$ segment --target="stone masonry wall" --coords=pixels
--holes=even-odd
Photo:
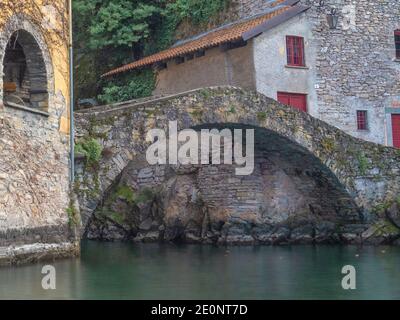
[[[36,109],[12,107],[3,103],[2,88],[0,92],[0,247],[30,244],[35,243],[48,243],[57,244],[74,242],[75,238],[70,226],[70,220],[66,209],[70,207],[69,170],[69,135],[60,132],[61,120],[63,114],[67,107],[65,98],[60,91],[55,91],[54,83],[53,62],[43,37],[29,20],[22,15],[15,15],[6,23],[4,29],[0,30],[0,61],[3,61],[6,45],[9,39],[14,32],[21,29],[30,34],[37,44],[41,51],[41,58],[46,69],[45,73],[40,73],[40,79],[31,78],[41,83],[33,83],[32,87],[43,86],[44,76],[47,80],[46,87],[49,93],[47,113]],[[69,247],[72,251],[77,249]],[[35,70],[34,66],[31,71]]]
[[[378,143],[392,145],[392,134],[390,114],[400,112],[398,108],[400,99],[400,62],[395,59],[394,31],[400,28],[400,2],[389,0],[332,0],[324,1],[325,6],[320,7],[320,0],[302,0],[313,7],[306,13],[313,25],[314,40],[318,49],[316,63],[317,74],[316,87],[318,98],[319,118],[357,137]],[[368,110],[369,131],[357,131],[356,110]],[[331,8],[336,8],[339,16],[339,23],[337,29],[329,29],[325,15],[330,12]]]
[[[160,95],[178,93],[200,88],[221,85],[228,85],[241,87],[245,89],[255,89],[255,75],[252,42],[249,42],[246,46],[230,50],[222,51],[221,48],[213,48],[205,51],[205,55],[201,57],[195,57],[188,61],[187,59],[184,63],[178,64],[174,60],[167,62],[167,68],[158,72],[156,87],[153,94],[157,96]]]
[[[236,180],[226,172],[218,171],[214,168],[203,168],[197,173],[172,174],[167,180],[162,199],[169,199],[166,204],[163,200],[155,206],[151,205],[153,221],[159,221],[158,208],[178,208],[180,203],[188,203],[189,207],[194,205],[190,200],[192,187],[185,187],[194,183],[201,192],[206,205],[191,208],[198,211],[197,219],[205,214],[200,208],[218,207],[230,210],[229,219],[245,221],[251,220],[245,211],[264,204],[274,219],[280,216],[286,217],[292,204],[296,208],[296,199],[307,199],[304,207],[309,217],[323,216],[323,212],[332,212],[342,223],[355,217],[370,227],[377,223],[386,225],[386,218],[378,208],[384,208],[398,197],[400,192],[399,159],[400,155],[397,150],[358,140],[331,126],[305,113],[286,106],[255,92],[223,87],[219,88],[203,89],[148,101],[129,102],[105,107],[99,107],[76,113],[78,143],[95,139],[103,148],[102,156],[98,163],[87,166],[84,160],[79,160],[76,189],[79,193],[83,224],[87,228],[95,211],[101,208],[109,199],[113,200],[128,196],[123,188],[114,199],[112,190],[118,185],[125,171],[132,163],[137,166],[139,178],[145,178],[158,184],[162,182],[166,168],[156,173],[157,180],[149,167],[138,160],[145,154],[148,145],[144,140],[148,130],[154,128],[166,129],[169,121],[178,121],[178,129],[208,126],[230,126],[235,125],[256,127],[256,142],[261,153],[259,165],[261,171],[264,162],[271,171],[265,170],[263,174],[256,170],[254,176]],[[183,191],[173,182],[175,178],[182,182]],[[253,188],[260,185],[260,180],[266,186],[265,190]],[[144,223],[146,219],[139,218],[133,225]],[[359,234],[354,232],[354,227],[343,225],[351,227],[353,240]],[[315,204],[334,203],[324,208]],[[174,198],[174,194],[182,194],[182,200]],[[276,189],[277,193],[273,196],[267,192]],[[345,199],[349,199],[348,204],[339,204]],[[129,207],[130,212],[135,212],[135,207]],[[236,187],[244,189],[237,194]],[[143,211],[132,217],[141,217]],[[191,212],[191,210],[175,211],[170,212]],[[317,200],[310,199],[310,195],[316,196]],[[325,190],[320,195],[316,190]],[[294,210],[298,215],[303,210]],[[141,192],[140,188],[135,188],[135,192]],[[327,195],[327,201],[323,200],[323,195]],[[133,173],[131,181],[136,181]],[[400,234],[395,227],[395,235]],[[277,210],[273,209],[276,200]]]
[[[183,241],[193,243],[236,243],[240,244],[269,243],[277,244],[286,242],[295,243],[350,241],[357,239],[357,234],[368,229],[368,225],[362,219],[351,197],[321,172],[317,166],[312,166],[308,161],[294,162],[291,158],[287,158],[277,145],[261,151],[267,145],[258,145],[256,153],[255,170],[252,175],[240,177],[235,175],[234,170],[236,166],[227,165],[179,166],[149,166],[142,156],[134,158],[123,171],[92,216],[86,230],[86,235],[89,239],[137,241]]]

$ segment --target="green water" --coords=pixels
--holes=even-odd
[[[271,247],[233,247],[228,249],[209,246],[183,246],[146,244],[142,245],[111,243],[86,242],[82,243],[82,258],[55,262],[57,286],[56,290],[46,291],[41,288],[41,269],[43,265],[35,265],[0,269],[0,298],[5,299],[183,299],[400,299],[400,248],[396,247],[343,247],[315,246]],[[357,271],[357,291],[344,291],[341,286],[342,275],[341,270],[344,265],[353,265]]]

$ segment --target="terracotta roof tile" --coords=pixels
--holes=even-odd
[[[127,71],[142,67],[148,66],[158,62],[160,62],[181,56],[193,53],[197,51],[213,47],[226,43],[242,39],[242,35],[246,32],[253,29],[266,21],[283,13],[291,8],[291,6],[285,6],[281,7],[277,7],[275,11],[270,12],[246,21],[231,25],[225,28],[212,31],[196,39],[168,49],[147,57],[105,73],[102,77],[110,76]],[[284,0],[278,0],[279,4]]]

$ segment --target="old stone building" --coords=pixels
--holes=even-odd
[[[151,65],[157,69],[157,83],[154,95],[161,95],[177,93],[197,88],[218,85],[230,85],[256,90],[270,97],[304,111],[335,126],[356,137],[384,145],[400,147],[400,1],[363,1],[341,0],[320,1],[278,0],[273,1],[245,0],[236,2],[241,20],[179,42],[169,49],[109,72],[104,76],[110,76]]]
[[[67,21],[68,21],[66,1],[53,1],[51,6],[39,0],[22,2],[0,1],[0,58],[2,74],[0,78],[0,264],[16,262],[20,259],[34,259],[38,256],[68,255],[77,251],[72,230],[72,220],[70,207],[69,164],[69,119],[68,104],[69,90]]]

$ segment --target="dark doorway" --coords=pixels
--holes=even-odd
[[[4,60],[4,77],[3,81],[4,85],[4,101],[6,105],[16,106],[15,105],[39,109],[47,112],[48,106],[48,98],[47,77],[46,68],[42,53],[38,44],[33,36],[29,33],[23,30],[19,30],[13,34],[7,44]]]

